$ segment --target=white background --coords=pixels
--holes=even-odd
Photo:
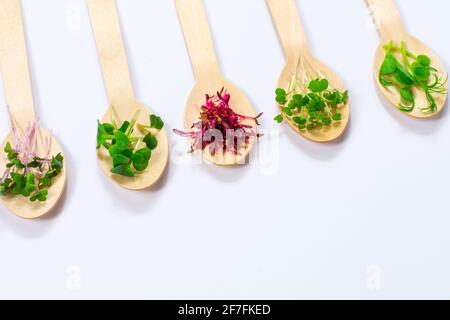
[[[183,108],[194,79],[173,2],[169,0],[117,0],[136,96],[165,119],[172,144],[171,160],[166,174],[157,187],[145,192],[125,191],[110,182],[98,167],[95,151],[96,120],[104,114],[107,102],[86,7],[83,0],[24,0],[23,5],[35,99],[44,126],[51,129],[65,149],[68,171],[68,188],[58,211],[50,217],[37,221],[22,221],[0,206],[0,298],[397,298],[450,298],[449,215],[450,124],[447,111],[432,121],[413,121],[384,104],[377,93],[371,72],[372,57],[379,40],[364,0],[297,0],[313,52],[343,77],[351,93],[352,119],[348,132],[341,142],[329,145],[316,145],[297,137],[289,128],[275,124],[274,88],[285,61],[264,0],[206,0],[206,7],[223,73],[247,93],[257,111],[265,113],[262,129],[279,129],[279,136],[261,138],[260,147],[273,148],[271,156],[262,157],[260,162],[234,169],[217,168],[206,164],[179,164],[188,145],[170,132],[174,127],[182,127]],[[450,44],[448,39],[450,1],[441,0],[397,0],[408,30],[433,48],[444,60],[450,58]],[[7,112],[4,106],[0,111],[0,133],[3,137],[8,131]],[[1,92],[1,105],[7,105]]]

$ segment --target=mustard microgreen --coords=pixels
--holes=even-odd
[[[399,47],[395,42],[391,41],[390,43],[384,46],[385,54],[384,60],[379,71],[379,81],[382,86],[386,88],[393,87],[399,92],[400,96],[399,109],[404,112],[412,112],[416,106],[416,98],[415,90],[423,90],[428,102],[428,107],[421,107],[420,111],[426,114],[431,114],[437,112],[436,95],[447,93],[446,85],[447,79],[443,80],[439,75],[439,71],[431,66],[431,58],[425,55],[416,55],[409,51],[405,42],[401,42]]]
[[[98,120],[97,135],[97,149],[104,147],[108,152],[112,161],[112,173],[128,177],[134,177],[138,173],[147,169],[149,165],[153,150],[157,148],[158,142],[156,135],[165,125],[161,118],[155,115],[149,115],[149,124],[145,125],[136,123],[140,112],[137,112],[131,121],[125,121],[119,125],[114,120],[110,123],[100,123]],[[133,135],[137,129],[141,135]]]

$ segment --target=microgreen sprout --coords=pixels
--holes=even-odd
[[[125,121],[119,125],[114,114],[111,123],[100,123],[98,120],[97,139],[97,149],[102,147],[106,149],[111,157],[112,163],[112,167],[111,172],[115,174],[133,178],[138,173],[142,172],[147,169],[152,155],[152,151],[156,149],[158,145],[157,133],[164,127],[164,123],[160,117],[155,115],[149,115],[149,124],[141,124],[137,123],[139,112],[138,110],[131,121]],[[137,130],[141,135],[133,135]]]
[[[238,114],[234,111],[230,105],[231,95],[224,87],[214,95],[206,94],[206,100],[205,104],[201,106],[199,120],[191,125],[192,131],[183,131],[175,129],[174,132],[180,136],[194,139],[190,151],[203,150],[208,147],[211,154],[215,155],[217,151],[230,152],[238,155],[240,149],[247,146],[251,138],[258,138],[260,136],[249,122],[253,122],[259,125],[258,119],[262,116],[262,113],[255,117]]]
[[[300,82],[297,78],[297,69],[292,76],[290,85],[287,91],[282,88],[277,88],[275,93],[276,97],[275,99],[282,112],[273,119],[280,124],[285,120],[293,124],[300,130],[312,130],[316,128],[326,127],[330,126],[333,122],[338,122],[342,120],[342,115],[338,108],[348,103],[348,91],[342,92],[330,88],[329,81],[320,74],[315,74],[316,78],[311,80],[312,75],[309,71],[304,71]],[[303,66],[307,70],[308,66]]]
[[[395,42],[392,41],[384,46],[385,53],[385,57],[379,71],[379,81],[382,86],[386,88],[393,87],[398,90],[400,97],[399,109],[404,112],[412,112],[416,106],[416,90],[423,91],[426,97],[428,103],[428,107],[421,107],[420,111],[425,114],[431,114],[437,112],[436,95],[447,93],[446,83],[447,79],[443,80],[440,76],[438,70],[431,65],[432,62],[429,56],[423,55],[417,56],[408,50],[405,42],[401,42],[399,47]]]
[[[11,116],[12,131],[14,136],[14,144],[7,142],[4,148],[6,163],[6,168],[3,174],[0,178],[0,196],[22,196],[27,198],[33,202],[37,201],[42,202],[46,201],[48,196],[48,189],[52,186],[54,178],[58,176],[63,170],[63,156],[59,153],[50,157],[51,143],[51,137],[47,137],[45,141],[45,150],[43,155],[37,155],[37,140],[39,132],[38,124],[37,120],[28,126],[23,134],[20,134]]]

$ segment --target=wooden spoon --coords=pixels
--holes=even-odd
[[[36,120],[35,115],[30,76],[29,72],[20,0],[2,0],[0,4],[0,62],[3,76],[4,88],[13,124],[17,129],[17,133],[22,135],[28,126],[32,125]],[[55,207],[64,191],[66,178],[66,168],[55,178],[49,190],[47,202],[31,202],[27,197],[17,196],[4,196],[0,198],[3,204],[12,212],[21,218],[32,219],[38,218],[48,213]],[[47,151],[47,143],[51,140],[50,156],[62,153],[62,148],[49,132],[43,128],[39,126],[37,142],[37,156],[45,156]],[[11,129],[1,146],[2,153],[7,142],[14,146],[14,135]],[[0,156],[0,174],[3,174],[6,164],[5,156]]]
[[[307,39],[299,16],[295,0],[266,0],[284,50],[287,62],[285,67],[280,76],[278,86],[279,88],[288,89],[293,78],[296,77],[298,82],[302,83],[307,85],[308,81],[320,78],[326,78],[329,82],[331,88],[341,91],[346,90],[342,80],[331,70],[324,64],[315,58],[311,53],[308,47]],[[348,124],[350,112],[349,103],[338,109],[342,116],[342,120],[338,122],[334,122],[331,126],[309,130],[301,130],[292,121],[287,121],[293,130],[304,137],[312,141],[321,143],[330,142],[339,138],[344,132]]]
[[[147,124],[152,113],[148,108],[135,99],[120,27],[119,20],[114,0],[87,0],[88,8],[97,46],[98,53],[110,106],[101,121],[110,123],[114,114],[120,123],[126,120],[130,121],[138,110],[139,112],[138,123]],[[100,164],[107,176],[126,189],[135,190],[141,190],[149,187],[156,183],[163,173],[168,161],[168,140],[165,130],[161,130],[157,133],[158,147],[152,152],[152,156],[147,170],[133,177],[125,177],[111,173],[112,160],[105,148],[100,148],[97,153]]]
[[[255,113],[246,95],[233,84],[225,79],[220,71],[214,49],[206,15],[202,0],[175,0],[179,18],[195,75],[196,81],[195,85],[188,98],[184,116],[186,130],[190,131],[192,124],[199,120],[200,112],[200,106],[205,103],[205,94],[212,95],[224,88],[231,94],[231,98],[230,105],[236,113],[248,116],[255,116]],[[237,155],[232,152],[216,152],[213,156],[207,148],[202,152],[204,159],[217,165],[227,166],[245,163],[245,160],[251,149],[255,139],[251,138],[248,144],[240,149]],[[256,126],[254,122],[248,122],[256,131]]]
[[[429,56],[431,60],[431,65],[437,69],[440,77],[445,80],[447,76],[444,65],[435,53],[417,39],[410,35],[405,31],[399,11],[394,0],[367,0],[369,6],[372,11],[376,23],[378,28],[381,39],[381,43],[376,52],[373,66],[373,70],[379,89],[389,102],[399,111],[398,107],[400,100],[400,96],[397,90],[389,90],[382,86],[378,80],[380,68],[384,60],[385,54],[383,46],[392,41],[398,44],[402,41],[407,43],[408,50],[418,55],[423,54]],[[434,96],[437,104],[437,112],[429,114],[421,112],[420,108],[428,106],[428,102],[423,91],[415,91],[416,95],[416,106],[412,112],[401,112],[404,114],[417,118],[427,118],[435,116],[443,109],[448,94],[439,94]]]

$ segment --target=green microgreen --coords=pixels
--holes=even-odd
[[[38,147],[38,137],[41,132],[38,125],[38,121],[36,120],[29,124],[23,131],[18,128],[10,113],[11,125],[11,130],[14,136],[12,140],[14,144],[7,142],[3,149],[6,161],[5,170],[0,177],[0,196],[22,196],[27,198],[32,202],[36,201],[43,202],[47,200],[48,190],[52,185],[55,178],[62,172],[64,159],[61,153],[51,156],[51,149],[52,144],[51,137],[44,137],[44,150]]]
[[[97,149],[104,147],[108,152],[112,161],[112,173],[128,177],[134,177],[138,173],[147,169],[149,165],[153,150],[157,148],[158,144],[157,133],[164,127],[164,123],[161,118],[155,115],[150,115],[148,124],[141,124],[137,123],[139,112],[137,112],[131,121],[124,121],[119,127],[115,115],[110,123],[102,123],[98,122],[97,135]],[[141,135],[134,135],[136,127]]]
[[[277,88],[275,93],[276,97],[275,99],[283,113],[277,115],[274,119],[276,122],[281,123],[285,120],[289,121],[293,124],[300,130],[312,130],[316,128],[326,127],[330,126],[333,122],[338,122],[342,120],[342,115],[339,111],[340,107],[348,103],[348,91],[341,92],[330,88],[330,84],[328,80],[323,78],[314,79],[309,81],[306,86],[300,85],[296,80],[294,75],[289,88],[290,89]]]
[[[399,92],[400,96],[399,109],[404,112],[412,112],[416,106],[416,91],[423,91],[428,101],[428,106],[420,108],[420,111],[426,114],[431,114],[437,112],[436,95],[448,93],[446,88],[447,79],[443,80],[440,76],[438,70],[431,66],[431,58],[425,55],[416,55],[409,51],[405,42],[401,42],[399,47],[395,42],[391,41],[390,43],[384,46],[385,56],[379,71],[379,81],[382,86],[386,88],[393,87]]]
[[[6,196],[10,195],[27,197],[32,202],[36,201],[43,202],[47,200],[48,190],[53,185],[53,179],[61,173],[63,169],[63,155],[59,153],[51,158],[41,158],[29,151],[34,149],[30,146],[21,145],[22,148],[18,147],[13,148],[9,142],[4,146],[4,150],[7,159],[6,170],[0,180],[0,196]],[[33,130],[31,134],[35,135]]]

